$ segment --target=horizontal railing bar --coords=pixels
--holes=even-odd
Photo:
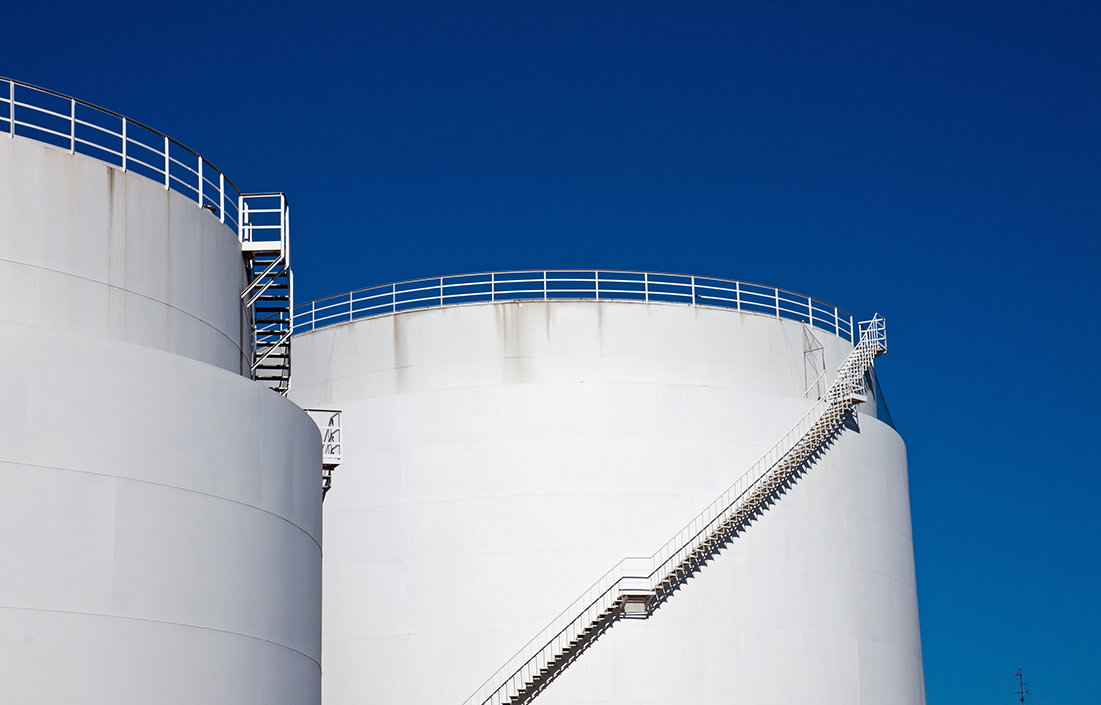
[[[74,140],[76,144],[83,144],[117,156],[121,158],[123,156],[122,152],[114,150],[108,147],[76,137]]]
[[[46,114],[63,119],[67,121],[71,120],[70,114],[66,113],[59,113],[43,107],[31,104],[24,103],[17,100],[14,104],[17,107],[23,107],[37,112]]]
[[[122,136],[121,133],[115,132],[107,128],[78,119],[74,122],[79,125],[87,126],[110,135],[118,138],[121,140]]]
[[[197,176],[199,173],[197,168],[193,168],[187,164],[178,160],[173,157],[169,156],[169,161],[176,164],[185,169],[191,173]]]
[[[90,110],[100,115],[121,120],[129,128],[137,127],[162,140],[167,139],[171,148],[178,148],[202,160],[223,179],[227,196],[231,188],[239,196],[240,191],[233,181],[207,159],[192,148],[156,129],[111,110],[55,91],[12,79],[0,77],[0,81],[32,93],[13,98],[4,91],[0,103],[9,106],[9,116],[0,118],[9,128],[10,133],[14,128],[23,127],[64,139],[69,139],[120,157],[122,153],[95,142],[58,131],[34,122],[35,118],[46,117],[63,120],[71,124],[91,128],[98,132],[118,138],[126,143],[142,147],[165,157],[163,144],[159,148],[150,145],[133,134],[125,134],[76,116],[75,112],[65,113],[28,101],[28,96],[39,94],[68,101],[71,105]],[[152,166],[127,154],[125,158],[126,162],[134,161],[159,173],[164,174],[164,168]],[[193,173],[198,173],[197,169],[169,154],[167,158]],[[15,117],[17,109],[30,113],[31,122]],[[181,182],[193,191],[198,190],[185,182]],[[212,187],[218,188],[214,181],[208,181]],[[106,161],[117,169],[119,165]],[[257,194],[263,196],[278,194]]]
[[[70,139],[70,134],[58,132],[52,129],[30,123],[26,123],[19,120],[15,120],[16,126],[23,126],[31,129],[50,134],[66,139]]]

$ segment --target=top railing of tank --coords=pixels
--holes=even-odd
[[[113,112],[66,95],[10,79],[0,78],[0,134],[25,137],[95,158],[124,171],[134,171],[186,196],[213,213],[236,232],[239,228],[239,189],[213,164],[185,145],[152,128]]]
[[[720,278],[658,273],[599,270],[525,270],[448,276],[406,281],[362,289],[309,302],[293,307],[293,331],[301,333],[354,320],[415,309],[432,308],[471,303],[552,300],[591,300],[657,302],[724,308],[802,321],[855,343],[853,317],[841,309],[811,297],[778,288]]]

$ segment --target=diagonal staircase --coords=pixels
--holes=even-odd
[[[248,283],[241,295],[251,331],[250,352],[250,372],[252,379],[262,382],[279,393],[286,394],[290,378],[290,340],[292,331],[293,279],[290,266],[289,231],[289,209],[283,193],[241,194],[239,235],[248,275]]]
[[[520,705],[529,702],[618,619],[646,618],[702,566],[765,506],[774,493],[816,456],[822,453],[842,429],[846,418],[858,404],[866,400],[865,375],[876,357],[886,352],[885,321],[878,314],[869,321],[860,323],[860,340],[838,370],[835,381],[801,421],[715,501],[651,557],[624,559],[588,590],[494,674],[464,705]]]

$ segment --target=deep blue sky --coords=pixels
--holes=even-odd
[[[1101,11],[1096,4],[1045,2],[719,3],[559,2],[401,3],[22,3],[5,9],[0,74],[77,96],[156,127],[209,157],[246,191],[283,190],[291,198],[298,301],[405,278],[513,268],[612,268],[695,273],[761,282],[811,294],[866,317],[877,311],[888,319],[891,352],[877,365],[895,421],[908,445],[926,680],[930,705],[1013,703],[1004,675],[1023,665],[1036,704],[1097,702],[1101,659],[1098,422],[1101,295],[1098,291],[1101,139]]]

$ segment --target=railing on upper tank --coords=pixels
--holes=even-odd
[[[66,95],[10,79],[0,78],[0,134],[25,137],[97,159],[124,171],[133,171],[187,196],[198,205],[209,210],[236,232],[239,228],[238,204],[240,192],[230,179],[210,162],[188,147],[160,132],[116,113]]]
[[[853,319],[849,313],[814,298],[778,288],[718,278],[658,273],[598,270],[530,270],[471,274],[412,280],[362,289],[301,304],[293,309],[293,330],[299,333],[363,318],[422,308],[433,308],[470,303],[546,300],[592,300],[658,302],[724,308],[802,321],[855,343]]]

